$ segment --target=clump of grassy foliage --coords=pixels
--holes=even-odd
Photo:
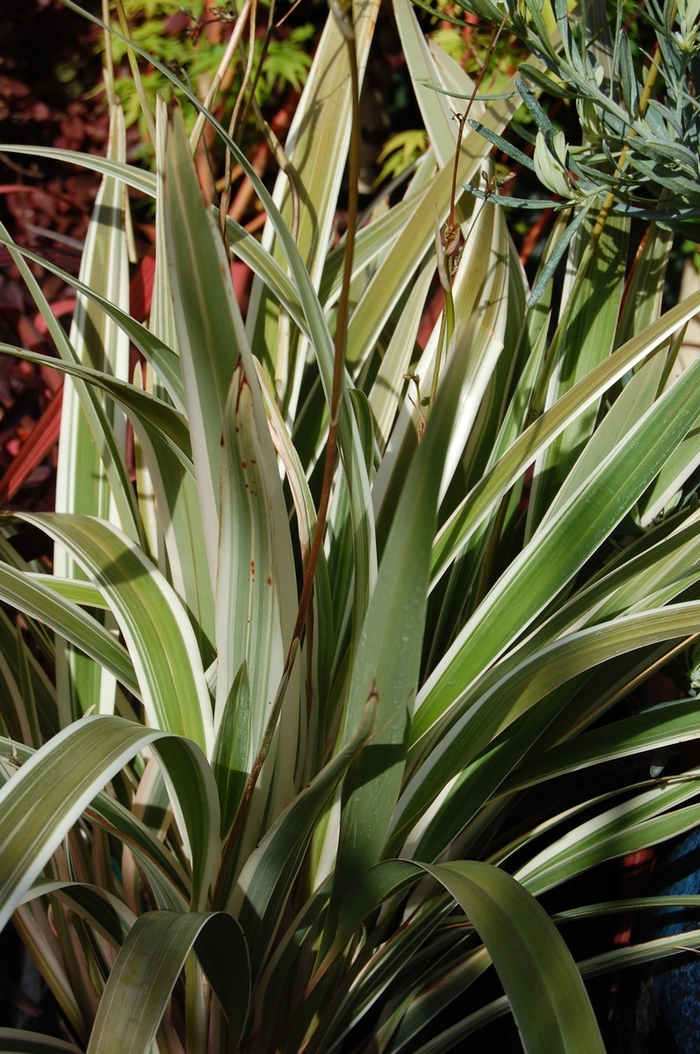
[[[651,90],[635,104],[623,44],[607,75],[596,57],[600,36],[572,30],[563,5],[480,11],[526,39],[533,56],[519,76],[576,95],[588,124],[582,155],[561,140],[523,78],[489,98],[435,42],[428,46],[408,0],[395,0],[396,21],[430,141],[397,202],[378,200],[358,224],[359,90],[377,16],[376,0],[332,8],[270,194],[234,141],[185,84],[181,100],[204,115],[252,183],[268,218],[261,241],[203,201],[183,120],[160,101],[151,114],[157,173],[125,163],[123,112],[114,97],[108,157],[62,155],[104,174],[78,281],[79,306],[69,335],[56,323],[31,272],[37,257],[0,232],[55,340],[57,360],[4,345],[2,351],[53,365],[66,373],[56,513],[5,515],[0,533],[0,596],[22,619],[0,614],[3,743],[0,830],[2,923],[12,918],[59,1003],[74,1045],[88,1051],[219,1052],[450,1051],[480,1026],[511,1011],[527,1052],[603,1050],[584,978],[700,944],[700,930],[609,951],[576,965],[557,927],[563,918],[590,919],[611,911],[610,903],[579,903],[552,919],[536,898],[606,860],[673,837],[700,821],[698,772],[649,776],[633,769],[601,794],[587,775],[606,763],[700,736],[700,718],[694,698],[596,724],[625,692],[698,636],[700,522],[692,484],[700,456],[700,362],[667,383],[683,327],[700,307],[699,293],[659,315],[672,229],[695,204],[665,154],[639,189],[662,123],[669,140],[680,126]],[[523,99],[539,122],[533,165],[563,205],[531,291],[514,252],[490,156]],[[126,186],[155,200],[157,254],[153,302],[148,320],[129,315]],[[54,569],[21,561],[12,543],[18,522],[33,524],[55,540]],[[668,4],[660,30],[664,59],[685,45],[698,17]],[[471,1003],[446,1029],[443,1016],[493,963],[505,995]],[[232,291],[230,260],[244,260],[257,275],[245,321]],[[424,348],[416,342],[425,302],[438,282],[445,306]],[[64,1042],[5,1031],[0,1049],[67,1050]],[[331,238],[347,155],[350,192],[347,233],[337,246]],[[629,261],[629,220],[652,215],[639,254]],[[135,436],[136,487],[125,460],[127,424]],[[565,801],[551,780],[581,773]],[[553,283],[556,261],[567,255],[563,289]],[[544,44],[553,19],[562,41]],[[143,358],[131,372],[130,341]],[[635,133],[625,148],[620,121]]]

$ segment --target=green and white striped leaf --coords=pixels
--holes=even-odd
[[[344,782],[340,834],[327,941],[332,940],[340,900],[350,883],[368,867],[377,862],[400,787],[412,708],[418,683],[420,656],[427,604],[427,579],[443,462],[452,434],[466,363],[464,359],[454,358],[442,385],[423,441],[416,452],[385,548],[376,589],[368,609],[351,675],[342,736],[346,744],[356,735],[368,699],[377,698],[379,731],[371,746],[351,768]]]
[[[135,539],[141,536],[138,514],[128,482],[114,493],[107,470],[107,458],[124,458],[126,437],[126,418],[110,399],[103,399],[103,439],[96,431],[102,423],[95,412],[96,392],[78,390],[70,377],[65,378],[62,406],[55,507],[58,513],[99,516],[116,524]],[[80,279],[127,313],[129,306],[129,281],[126,232],[128,201],[124,184],[110,176],[104,176],[95,203],[80,264]],[[129,373],[129,344],[127,336],[87,298],[78,293],[69,338],[79,362],[127,381]],[[116,684],[111,674],[63,640],[57,652],[57,682],[59,694],[70,700],[74,716],[96,709],[104,713],[113,712]],[[110,129],[107,156],[123,163],[126,155],[126,136],[121,106],[114,102],[110,107]],[[59,544],[54,551],[54,570],[63,577],[83,577],[82,572]],[[127,519],[122,512],[125,504],[131,514]],[[109,628],[111,617],[107,614],[104,621]],[[87,408],[92,396],[92,415]]]
[[[237,922],[227,913],[172,913],[160,911],[145,914],[135,922],[115,962],[98,1009],[87,1050],[89,1054],[116,1054],[128,1050],[136,1054],[149,1051],[174,986],[192,947],[200,959],[231,1028],[231,1050],[236,1050],[247,1014],[250,982],[246,944]]]
[[[477,757],[501,731],[541,700],[594,666],[615,657],[656,642],[689,635],[694,633],[699,605],[693,602],[626,617],[561,637],[548,646],[537,651],[491,687],[474,696],[420,767],[414,772],[399,801],[392,823],[390,846],[397,850],[413,825],[436,800],[445,787]],[[530,742],[519,743],[517,739],[512,743],[506,742],[498,753],[506,755],[498,762],[496,783],[492,786],[479,765],[471,775],[477,781],[476,804],[465,779],[460,780],[442,803],[430,842],[434,846],[444,835],[445,843],[459,831],[485,799],[479,797],[482,788],[487,796],[521,759]],[[473,812],[465,812],[465,796]]]
[[[250,948],[254,978],[264,964],[273,941],[277,925],[288,900],[291,888],[290,878],[298,872],[316,826],[330,797],[350,765],[362,752],[374,730],[378,707],[375,699],[370,699],[356,734],[334,757],[281,815],[260,844],[248,858],[228,906],[240,920]]]
[[[542,907],[519,883],[499,869],[477,861],[460,861],[425,868],[452,894],[473,923],[490,954],[505,990],[526,1054],[604,1054],[604,1048],[592,1008],[575,964],[563,940]]]
[[[50,261],[15,243],[9,237],[4,227],[0,223],[0,244],[7,246],[35,300],[50,333],[63,359],[73,363],[77,362],[75,354],[59,322],[53,314],[30,270],[24,265],[24,259],[35,262],[60,278],[95,305],[124,332],[157,371],[176,407],[181,411],[185,408],[179,360],[176,354],[144,326],[88,285],[66,272]]]
[[[158,570],[138,548],[109,523],[89,517],[53,514],[23,514],[22,518],[42,529],[67,549],[106,598],[123,634],[135,668],[148,718],[153,726],[190,738],[207,753],[212,750],[214,737],[211,702],[194,633],[181,602]]]
[[[672,309],[621,348],[588,375],[522,434],[491,470],[486,473],[479,482],[461,502],[441,529],[436,539],[433,556],[433,585],[462,550],[473,533],[495,505],[533,461],[537,454],[563,430],[572,419],[618,380],[662,345],[670,335],[700,310],[700,293],[696,293]]]
[[[513,562],[460,633],[455,642],[422,688],[411,733],[415,743],[459,698],[476,676],[492,663],[583,564],[627,512],[695,422],[700,406],[693,367],[641,418],[559,511],[553,516]]]
[[[600,814],[551,843],[516,872],[515,877],[534,894],[540,893],[603,861],[653,845],[690,830],[700,822],[700,804],[682,806],[684,802],[697,796],[700,790],[698,777],[691,775],[685,779],[652,789],[628,801],[616,804],[608,811]]]
[[[261,429],[255,403],[262,412],[260,393],[256,401],[251,387],[258,385],[257,373],[250,377],[241,364],[234,369],[224,415],[221,454],[221,523],[219,536],[216,603],[218,659],[216,720],[218,724],[236,676],[245,662],[250,688],[250,720],[246,772],[251,769],[258,752],[283,671],[297,609],[297,592],[288,524],[279,474],[265,417]],[[299,697],[296,677],[288,688],[286,708],[292,711],[284,747],[292,766],[296,757],[294,696]]]
[[[0,596],[4,602],[47,624],[65,639],[119,679],[124,686],[138,697],[140,690],[131,660],[125,648],[94,618],[85,612],[73,602],[60,596],[48,586],[4,564],[0,564]]]
[[[86,717],[70,726],[32,755],[0,790],[0,843],[4,864],[0,882],[0,926],[4,926],[68,831],[102,788],[138,752],[148,746],[164,755],[169,784],[176,794],[185,837],[191,848],[194,877],[193,903],[195,908],[207,889],[213,865],[219,826],[218,803],[212,775],[201,752],[191,743],[113,716]],[[56,786],[62,787],[59,801],[55,794]]]
[[[218,485],[220,446],[226,400],[232,375],[245,339],[242,320],[233,292],[229,267],[210,213],[205,209],[182,120],[178,115],[169,139],[164,199],[166,240],[185,393],[206,550],[212,586],[216,579],[219,510]]]

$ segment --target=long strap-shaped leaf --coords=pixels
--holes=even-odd
[[[183,835],[189,843],[193,869],[193,907],[198,908],[207,891],[218,846],[219,808],[213,775],[201,751],[189,741],[112,716],[102,715],[86,718],[67,727],[35,753],[0,790],[0,855],[3,865],[0,875],[0,929],[4,926],[37,876],[72,826],[102,788],[132,758],[148,745],[161,756],[173,799],[173,806],[181,822]]]
[[[700,293],[694,293],[620,348],[565,395],[522,434],[504,455],[463,500],[441,529],[435,541],[432,565],[433,585],[444,573],[492,508],[525,471],[542,449],[562,432],[572,420],[618,380],[662,345],[676,329],[683,325],[700,310]]]
[[[107,792],[100,791],[93,799],[86,814],[92,822],[126,845],[137,858],[149,883],[158,907],[165,910],[186,910],[191,898],[191,882],[183,867],[160,841],[148,826]],[[19,765],[25,764],[36,752],[16,741],[10,748]],[[42,880],[37,880],[31,890],[42,887]],[[24,903],[32,898],[32,890],[23,897]],[[36,896],[43,895],[43,888],[39,888]]]
[[[257,373],[251,380],[240,363],[231,380],[221,434],[221,505],[218,548],[216,605],[216,635],[218,658],[216,726],[242,662],[246,661],[250,686],[251,723],[246,772],[250,772],[257,756],[282,674],[298,604],[289,529],[283,494],[266,419],[258,419],[253,386],[258,386]],[[293,784],[298,722],[298,681],[295,675],[287,693],[281,721],[286,722],[278,768],[288,766],[288,786]]]
[[[543,908],[521,885],[503,871],[481,862],[461,861],[452,863],[425,867],[455,898],[474,925],[490,954],[505,990],[527,1054],[604,1054],[604,1048],[592,1008],[575,964],[563,940]]]
[[[500,731],[549,693],[576,676],[609,659],[652,643],[693,634],[700,616],[700,603],[690,602],[628,616],[564,636],[534,654],[473,701],[471,706],[446,733],[409,782],[397,806],[391,833],[391,845],[395,850],[418,819],[435,800],[446,785],[476,757]],[[453,802],[442,807],[448,817],[446,838],[453,820],[459,820],[460,813]],[[442,832],[438,821],[435,833]],[[521,759],[513,756],[513,766]]]
[[[135,426],[158,432],[189,471],[193,473],[189,432],[183,415],[169,404],[137,387],[108,373],[81,364],[65,362],[18,347],[1,343],[0,352],[22,358],[81,379],[108,393],[135,422]]]
[[[27,1031],[7,1028],[0,1028],[0,1050],[5,1054],[80,1054],[79,1048],[73,1044],[53,1037]]]
[[[65,546],[106,597],[124,635],[138,678],[149,721],[153,726],[188,737],[208,753],[213,745],[213,724],[210,699],[195,635],[181,602],[160,572],[136,546],[112,525],[91,517],[51,514],[26,514],[25,518]]]
[[[232,904],[240,905],[239,916],[251,949],[254,977],[263,963],[293,886],[293,879],[301,865],[315,828],[333,792],[350,764],[364,748],[372,732],[377,712],[376,702],[372,701],[365,708],[364,718],[355,736],[321,771],[310,784],[283,813],[245,864],[232,898]]]
[[[219,505],[219,450],[226,400],[232,375],[246,338],[221,240],[213,228],[213,219],[205,208],[181,118],[176,121],[169,137],[163,206],[173,302],[193,452],[211,579],[215,583]]]
[[[700,362],[696,362],[656,404],[636,423],[590,476],[536,535],[496,583],[422,689],[412,731],[414,743],[461,696],[474,678],[496,659],[544,606],[572,577],[609,534],[643,492],[696,421],[700,410]]]
[[[61,597],[47,586],[0,562],[0,598],[17,609],[45,623],[113,674],[132,692],[138,696],[140,692],[133,665],[124,647],[96,620],[71,601]]]
[[[175,984],[190,951],[194,948],[228,1019],[231,1033],[229,1050],[236,1050],[247,1013],[250,985],[250,973],[245,939],[237,922],[227,913],[173,913],[160,911],[148,913],[140,917],[132,928],[115,962],[100,1003],[88,1046],[88,1054],[140,1054],[149,1050]]]
[[[467,364],[465,357],[455,357],[443,381],[423,440],[413,460],[386,545],[377,584],[366,615],[352,671],[343,732],[346,744],[354,735],[361,722],[367,699],[374,695],[378,698],[378,729],[371,750],[365,751],[347,773],[343,789],[343,805],[336,872],[326,940],[331,943],[341,896],[357,875],[377,861],[401,785],[411,709],[417,687],[427,602],[429,563],[445,454],[449,444]]]
[[[215,117],[207,112],[208,119],[250,180],[269,218],[285,254],[307,323],[312,347],[317,359],[326,399],[330,402],[333,376],[334,346],[325,315],[309,273],[303,262],[294,238],[272,197],[254,170],[245,154],[229,136]],[[369,480],[355,418],[346,399],[340,399],[339,443],[344,469],[348,477],[355,548],[356,609],[363,614],[376,578],[376,550]],[[169,69],[146,51],[106,25],[97,17],[70,0],[64,0],[65,5],[115,37],[144,57],[182,92],[198,111],[204,112],[204,106],[191,89],[177,78]]]
[[[425,872],[435,877],[458,902],[478,932],[498,972],[520,1031],[525,1050],[532,1054],[550,1054],[557,1052],[594,1054],[603,1049],[594,1016],[577,968],[553,923],[541,906],[522,885],[500,869],[482,862],[462,861],[440,865],[430,865],[399,860],[387,860],[364,872],[349,889],[343,903],[337,942],[331,954],[344,946],[352,932],[387,898],[403,892]],[[477,974],[487,965],[481,961],[477,967]]]
[[[272,293],[287,310],[301,330],[308,335],[307,324],[294,285],[275,258],[261,246],[260,242],[236,221],[226,218],[227,231],[232,250],[262,280]],[[117,178],[123,183],[152,198],[156,196],[156,182],[153,174],[135,166],[95,155],[31,145],[21,146],[2,144],[0,151],[10,153],[14,152],[59,160]],[[367,260],[364,256],[361,262],[366,265]],[[139,324],[132,320],[134,327]]]
[[[184,408],[184,396],[179,361],[175,353],[145,327],[116,305],[86,284],[43,257],[15,243],[0,223],[0,243],[8,248],[22,271],[22,276],[37,300],[41,292],[29,268],[21,268],[22,257],[36,263],[61,279],[100,308],[133,342],[158,373],[178,409]],[[71,362],[76,360],[59,322],[46,305],[42,314],[49,330],[64,358]]]
[[[265,591],[267,578],[272,577],[272,593],[279,607],[284,640],[276,642],[282,652],[288,646],[297,606],[295,573],[283,494],[252,355],[231,280],[231,274],[221,240],[204,205],[182,121],[177,119],[171,134],[167,162],[164,203],[170,272],[194,459],[212,581],[219,575],[231,576],[226,559],[219,568],[221,554],[231,553],[229,531],[223,529],[219,548],[220,520],[220,493],[220,469],[224,486],[231,477],[230,461],[237,434],[226,429],[227,446],[222,458],[221,441],[225,428],[227,401],[234,386],[243,392],[251,424],[247,434],[256,433],[256,469],[248,464],[247,475],[255,475],[266,493],[257,503],[263,527],[275,542],[272,565],[261,571],[255,591],[259,597]],[[242,658],[224,671],[221,688],[225,700]],[[249,661],[251,684],[254,694],[260,680],[255,661]],[[232,381],[239,356],[244,374],[243,380]],[[240,570],[249,575],[251,564],[249,555]],[[238,470],[244,459],[234,455]],[[261,624],[251,627],[254,638]],[[268,699],[276,694],[264,687]],[[230,634],[228,617],[224,631]],[[237,407],[240,399],[230,396]]]

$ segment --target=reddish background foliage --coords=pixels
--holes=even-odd
[[[94,52],[94,30],[84,19],[65,8],[58,0],[27,0],[20,4],[5,4],[0,15],[0,143],[49,146],[104,154],[108,128],[104,94],[99,90],[100,63]],[[59,162],[0,152],[0,217],[14,239],[73,274],[77,274],[81,248],[100,179],[91,173]],[[52,507],[56,457],[55,444],[60,416],[61,376],[52,371],[0,354],[0,500],[4,507]],[[44,324],[6,249],[0,246],[0,341],[50,355],[55,353]],[[72,288],[40,266],[31,266],[57,317],[68,328],[75,300]]]

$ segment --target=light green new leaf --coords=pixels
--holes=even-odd
[[[382,454],[389,439],[395,416],[400,404],[400,397],[406,385],[405,375],[410,364],[427,294],[435,271],[435,263],[432,259],[426,265],[416,281],[390,341],[369,395],[369,402],[381,442]]]
[[[390,252],[377,269],[355,308],[350,321],[347,343],[347,358],[353,367],[362,363],[375,346],[381,332],[402,293],[409,285],[435,238],[435,214],[437,209],[439,222],[443,223],[448,213],[452,172],[448,166],[436,174],[421,192],[411,199],[411,210],[407,211],[402,229]],[[465,135],[460,154],[458,196],[462,193],[461,181],[470,179],[483,165],[488,149],[484,139],[473,131]],[[518,105],[513,99],[492,104],[484,118],[484,123],[495,128],[504,129]]]
[[[505,990],[527,1054],[604,1054],[604,1048],[592,1008],[575,964],[563,940],[543,908],[519,883],[498,868],[477,861],[461,861],[435,866],[425,866],[427,871],[440,881],[457,901],[477,930],[490,954]]]
[[[230,1050],[236,1050],[247,1012],[250,984],[246,944],[239,926],[233,918],[225,913],[173,913],[160,911],[147,913],[139,918],[132,928],[114,964],[98,1009],[87,1050],[89,1054],[143,1054],[149,1051],[169,999],[189,952],[194,948],[228,1019],[232,1033]]]

